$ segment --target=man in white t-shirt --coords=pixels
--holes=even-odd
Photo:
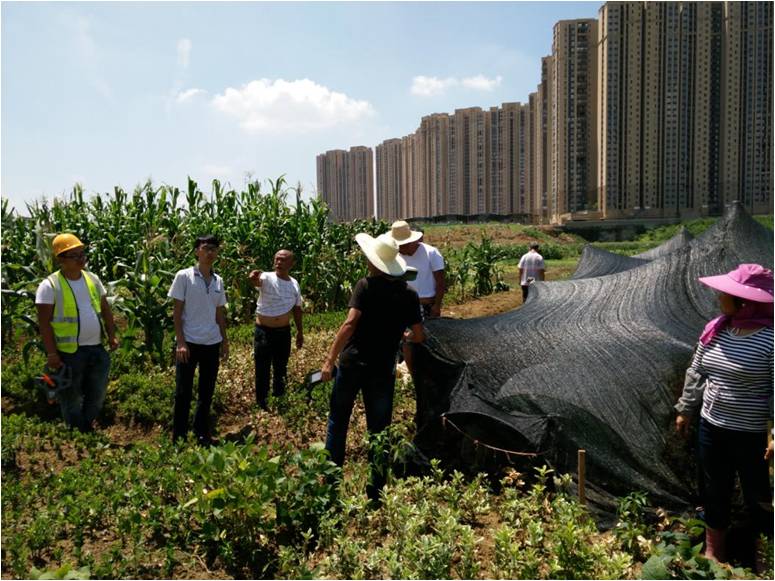
[[[227,359],[229,350],[224,309],[227,301],[222,278],[213,271],[212,267],[220,248],[220,241],[213,234],[196,238],[194,250],[197,257],[197,265],[177,272],[167,296],[174,299],[173,319],[176,336],[176,386],[173,427],[173,441],[186,438],[195,369],[199,366],[198,397],[193,428],[198,441],[201,445],[209,445],[211,441],[209,415],[219,368],[219,358]]]
[[[539,245],[534,242],[529,244],[529,251],[521,257],[518,265],[523,298],[523,304],[528,296],[529,286],[536,280],[544,281],[545,272],[545,266],[543,258],[539,253]]]
[[[66,364],[72,371],[72,381],[70,387],[57,393],[63,418],[68,425],[83,431],[91,431],[93,422],[99,414],[105,399],[110,363],[110,357],[103,346],[103,340],[107,338],[110,349],[115,350],[118,346],[112,312],[106,298],[106,291],[97,276],[85,270],[86,252],[85,245],[73,234],[60,234],[54,238],[52,245],[54,256],[61,269],[42,281],[38,287],[35,301],[41,338],[47,354],[47,367],[53,371]]]
[[[406,282],[410,287],[417,291],[419,296],[424,319],[440,317],[443,299],[446,290],[444,269],[445,265],[442,255],[436,248],[422,241],[423,233],[419,231],[413,231],[406,221],[397,221],[392,224],[390,235],[399,245],[399,252],[407,265],[417,270],[417,276],[415,280]]]
[[[417,273],[415,280],[407,280],[407,285],[418,293],[423,320],[440,317],[443,299],[446,290],[445,277],[445,264],[441,253],[434,247],[421,241],[424,233],[417,231],[413,231],[406,221],[400,220],[392,223],[390,235],[398,244],[401,257],[409,267],[416,269]],[[412,352],[413,344],[403,342],[401,353],[409,371],[412,372]]]
[[[287,367],[291,349],[291,337],[290,320],[292,315],[296,329],[296,348],[302,349],[304,341],[302,318],[302,300],[299,284],[289,273],[295,261],[292,251],[282,249],[274,255],[274,272],[251,271],[248,277],[251,283],[260,290],[256,311],[256,324],[254,332],[254,351],[256,403],[266,411],[271,371],[273,396],[279,398],[285,394]]]

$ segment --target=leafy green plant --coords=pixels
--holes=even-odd
[[[76,569],[67,563],[58,568],[45,571],[41,571],[34,567],[30,570],[29,577],[31,579],[45,579],[49,580],[54,579],[62,579],[66,580],[81,579],[91,579],[90,567],[86,566]]]
[[[648,499],[646,494],[642,492],[634,492],[617,500],[617,522],[614,529],[614,533],[619,542],[622,549],[627,551],[634,555],[636,559],[641,560],[645,556],[644,552],[648,550],[649,544],[646,538],[649,528],[645,520],[645,512],[648,506]]]
[[[693,544],[692,539],[700,536],[705,525],[701,520],[676,518],[673,523],[673,527],[661,533],[651,555],[642,567],[641,579],[716,579],[751,578],[750,572],[740,568],[731,568],[724,566],[713,560],[705,558],[702,552],[703,543]]]

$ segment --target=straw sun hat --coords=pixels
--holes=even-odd
[[[417,241],[424,236],[422,232],[412,230],[406,221],[401,220],[393,223],[391,227],[391,231],[390,236],[400,245],[409,244]]]
[[[405,261],[399,254],[398,244],[396,240],[387,234],[382,234],[374,238],[365,233],[360,233],[355,236],[356,241],[365,255],[372,264],[382,272],[391,276],[400,277],[404,275],[407,271],[407,265]]]

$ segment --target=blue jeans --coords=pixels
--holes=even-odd
[[[67,425],[83,431],[91,431],[92,423],[100,413],[105,400],[110,364],[110,356],[101,344],[92,346],[79,346],[74,353],[59,352],[62,361],[72,369],[72,383],[70,388],[60,392],[59,397],[62,416]]]
[[[358,392],[362,390],[368,431],[372,435],[382,432],[391,424],[395,379],[394,369],[387,373],[375,373],[367,366],[356,366],[352,367],[339,367],[330,401],[330,412],[328,420],[326,446],[333,462],[342,467],[344,463],[346,439],[352,411]],[[387,449],[377,458],[370,446],[369,457],[371,472],[371,481],[367,489],[368,497],[376,500],[379,496],[379,492],[385,483],[387,459]]]
[[[767,432],[747,432],[725,429],[712,425],[701,417],[699,433],[699,452],[701,468],[704,481],[704,493],[705,519],[708,526],[715,529],[724,529],[730,525],[731,501],[733,495],[736,473],[739,477],[744,499],[751,518],[759,531],[764,532],[772,525],[772,494],[770,489],[767,462],[763,459],[767,443]]]

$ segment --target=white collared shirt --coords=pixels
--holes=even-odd
[[[211,345],[219,343],[223,340],[215,315],[217,307],[223,306],[227,303],[222,278],[213,272],[208,284],[196,265],[177,272],[167,296],[184,302],[182,317],[185,342],[203,345]]]

